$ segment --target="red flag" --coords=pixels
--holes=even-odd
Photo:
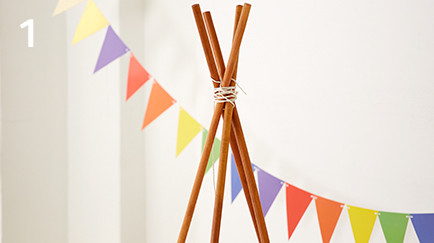
[[[337,223],[343,208],[344,204],[340,203],[320,197],[318,197],[315,201],[317,212],[320,227],[323,243],[329,243],[332,236]]]
[[[288,232],[289,236],[288,239],[290,239],[294,231],[305,212],[312,199],[312,198],[310,193],[302,190],[289,184],[286,184],[286,198],[287,212]]]
[[[166,110],[170,107],[176,102],[158,83],[158,82],[154,80],[147,108],[145,115],[143,124],[142,129],[143,129]]]
[[[135,57],[131,51],[130,59],[128,75],[127,90],[126,100],[127,100],[142,86],[150,79],[151,79],[151,76],[143,67],[138,61]]]

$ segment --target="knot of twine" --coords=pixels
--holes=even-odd
[[[235,84],[236,86],[232,86],[226,87],[219,87],[214,89],[214,97],[215,103],[221,103],[228,102],[235,106],[235,102],[237,98],[238,91],[236,91],[236,87],[237,86],[242,90],[244,94],[246,94],[243,89],[239,85],[235,79],[231,79]],[[221,81],[211,78],[214,83],[221,84]]]
[[[228,102],[235,106],[235,102],[237,98],[238,91],[236,91],[236,86],[230,86],[228,87],[218,87],[214,89],[214,97],[215,103],[223,103]]]

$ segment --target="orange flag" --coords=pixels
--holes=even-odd
[[[317,212],[320,227],[322,238],[323,243],[329,243],[332,236],[337,223],[343,208],[344,204],[340,203],[320,197],[318,197],[315,201]]]
[[[151,76],[143,67],[138,61],[135,57],[131,51],[130,59],[128,75],[127,90],[126,100],[127,100],[142,86],[150,79],[151,79]]]
[[[155,119],[170,107],[176,102],[159,84],[156,80],[154,80],[147,108],[145,115],[143,124],[142,129],[143,129],[148,125]]]

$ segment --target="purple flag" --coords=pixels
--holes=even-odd
[[[108,26],[108,27],[103,45],[101,49],[97,63],[95,68],[94,73],[126,53],[130,51],[130,50],[122,41],[118,36],[113,30],[111,26]]]
[[[268,173],[258,168],[258,176],[259,194],[264,215],[265,217],[268,212],[268,211],[271,206],[284,183],[284,182]]]
[[[235,162],[233,154],[231,154],[231,186],[232,204],[242,188],[242,185],[240,179]]]
[[[411,219],[412,222],[420,243],[430,243],[434,242],[434,214],[411,214],[412,218]]]

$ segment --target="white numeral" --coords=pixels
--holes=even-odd
[[[33,47],[34,45],[34,21],[33,19],[29,19],[27,20],[21,24],[20,25],[21,29],[22,28],[28,27],[28,47]]]

